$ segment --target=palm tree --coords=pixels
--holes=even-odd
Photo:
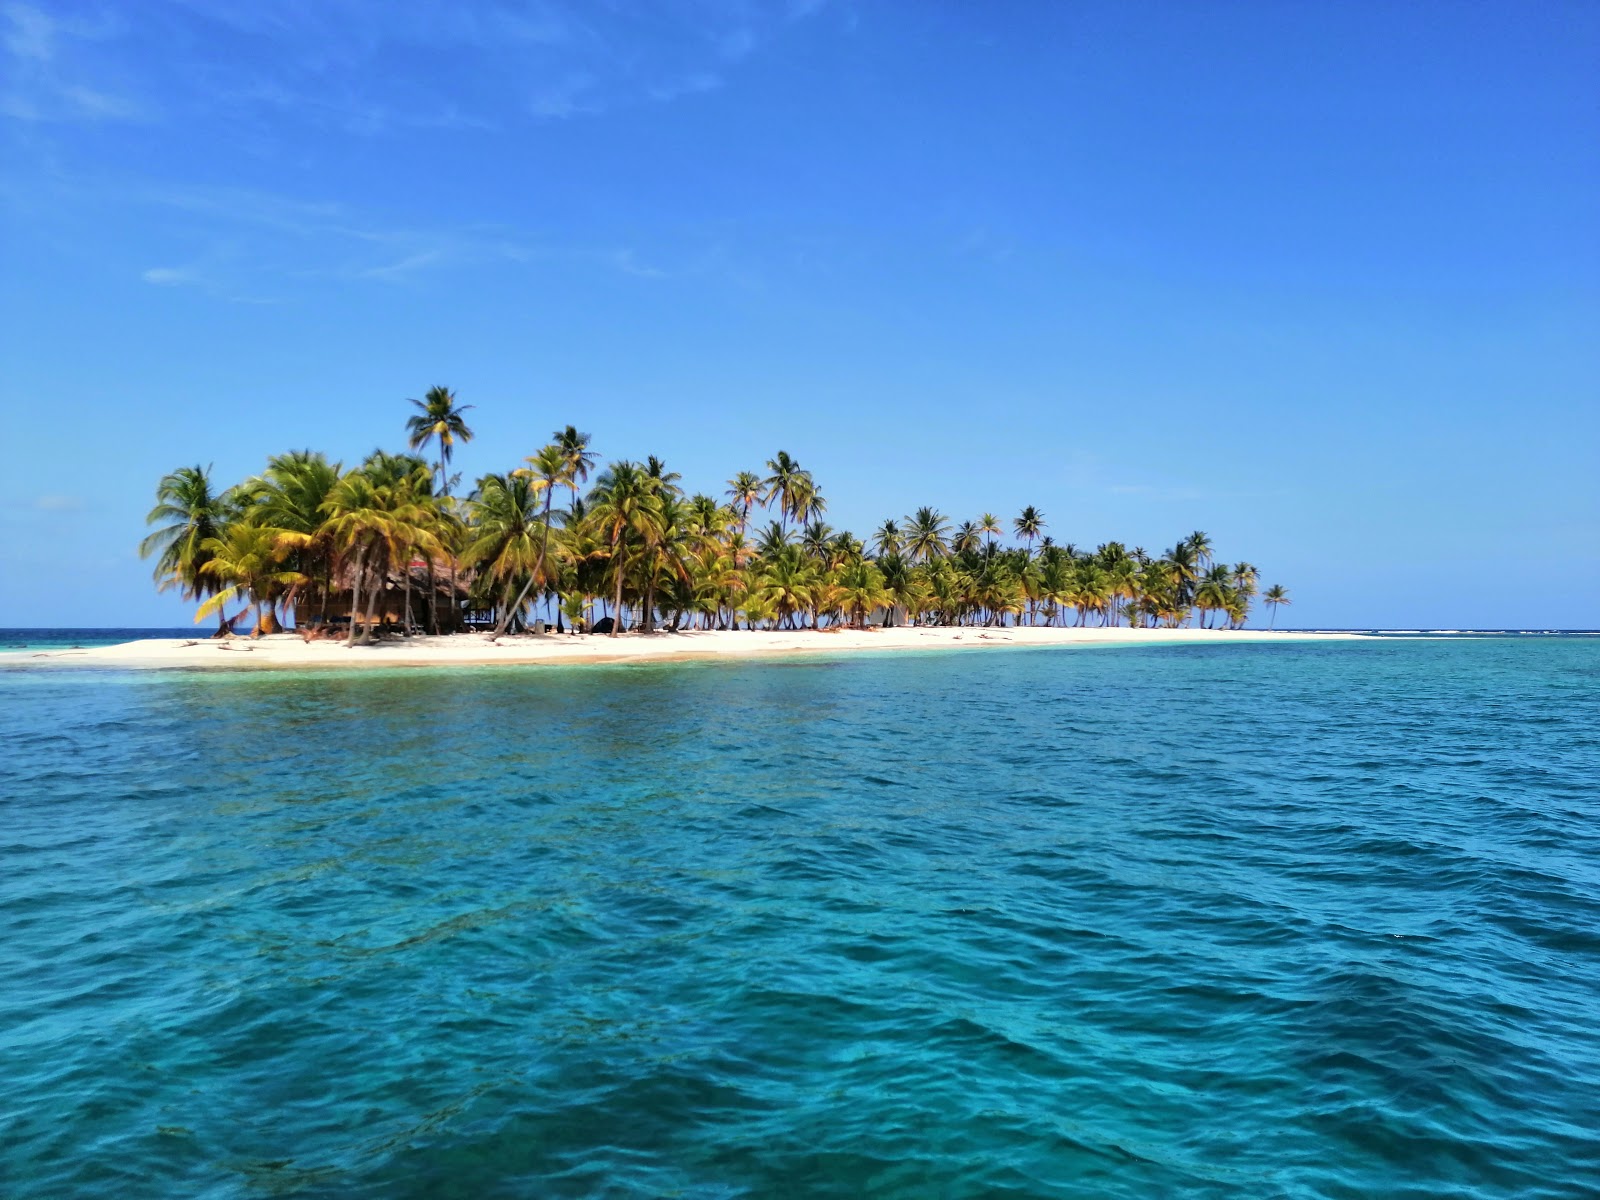
[[[270,608],[282,590],[305,582],[307,576],[284,565],[284,560],[302,536],[238,520],[227,527],[223,534],[206,539],[204,548],[210,556],[200,569],[223,586],[197,610],[195,621],[200,621],[236,597],[247,599],[255,610],[256,618],[251,636],[259,636],[264,627],[263,607]]]
[[[780,625],[786,620],[792,620],[793,614],[811,607],[816,595],[817,575],[815,570],[803,557],[797,547],[789,546],[766,566],[759,577],[758,592],[761,598],[771,604]]]
[[[660,528],[661,497],[655,483],[638,464],[624,460],[613,463],[598,479],[590,503],[590,518],[603,530],[610,553],[610,566],[614,579],[613,623],[610,633],[614,638],[620,631],[622,620],[622,598],[626,575],[626,559],[629,539],[634,538],[647,544]]]
[[[472,536],[463,553],[465,560],[479,570],[486,579],[499,586],[495,637],[502,633],[521,610],[527,588],[513,601],[513,588],[527,575],[530,586],[539,568],[542,556],[547,550],[548,527],[541,519],[541,494],[547,501],[550,491],[531,471],[484,475],[468,502]]]
[[[196,466],[179,468],[163,477],[156,488],[157,503],[146,517],[146,524],[165,522],[142,541],[139,550],[141,557],[157,556],[154,576],[160,592],[176,587],[187,601],[199,600],[216,592],[222,585],[215,575],[203,570],[212,555],[206,544],[220,537],[234,515],[229,492],[213,492],[209,467]],[[231,623],[217,607],[219,637],[229,633]]]
[[[667,471],[664,461],[655,455],[649,455],[645,465],[646,474],[654,481],[657,489],[665,493],[677,494],[682,490],[677,486],[681,480],[681,473]]]
[[[557,487],[568,484],[573,478],[574,467],[572,458],[558,442],[547,445],[526,460],[530,468],[517,473],[526,475],[534,494],[543,497],[539,551],[526,583],[516,601],[503,611],[490,637],[492,641],[504,634],[514,614],[522,609],[534,585],[547,586],[550,581],[550,573],[547,568],[554,491]]]
[[[305,450],[270,457],[263,475],[243,486],[251,498],[249,518],[253,523],[299,535],[302,539],[288,562],[307,577],[305,583],[320,593],[322,616],[333,587],[333,546],[324,529],[325,514],[322,507],[343,471],[340,463],[330,464],[322,453]],[[292,606],[296,586],[282,604],[286,615]],[[269,613],[267,632],[275,632]]]
[[[728,488],[726,495],[740,514],[740,533],[747,532],[750,509],[760,501],[764,485],[761,477],[750,471],[741,471],[728,481]]]
[[[778,500],[781,523],[786,530],[788,518],[794,514],[798,519],[801,515],[797,508],[796,499],[802,499],[801,508],[805,507],[805,502],[815,491],[809,487],[810,477],[788,453],[780,450],[766,465],[770,473],[762,482],[764,490],[761,498],[763,503],[770,505],[774,499]]]
[[[875,554],[881,557],[898,555],[902,549],[903,535],[900,525],[892,517],[884,521],[873,534],[872,543]]]
[[[781,550],[791,544],[790,537],[784,527],[778,521],[769,521],[767,527],[757,535],[756,552],[760,557],[770,559],[776,557]]]
[[[935,509],[924,506],[906,519],[904,531],[905,549],[913,562],[925,563],[948,552],[947,536],[949,531],[946,517]]]
[[[439,475],[441,495],[449,496],[448,468],[457,441],[464,443],[471,441],[474,435],[465,422],[463,414],[475,406],[458,404],[454,393],[448,388],[436,386],[429,389],[422,400],[409,401],[419,411],[408,419],[406,425],[411,449],[422,449],[431,441],[436,444],[438,457],[437,470]]]
[[[976,552],[980,546],[982,541],[981,530],[978,524],[969,521],[960,523],[950,540],[950,548],[957,554],[968,554]]]
[[[1292,604],[1288,590],[1278,583],[1267,588],[1262,595],[1263,602],[1271,609],[1271,619],[1269,623],[1269,630],[1275,626],[1275,617],[1278,606]]]
[[[322,505],[327,518],[323,530],[334,548],[347,560],[353,558],[350,621],[346,644],[354,646],[359,619],[361,594],[369,559],[387,531],[386,501],[369,475],[359,469],[348,472],[337,481]],[[370,637],[370,623],[365,636]]]
[[[807,525],[801,534],[800,545],[807,556],[815,561],[828,562],[835,531],[819,518]]]
[[[1234,593],[1229,577],[1228,568],[1218,565],[1208,571],[1195,590],[1194,604],[1201,614],[1203,628],[1209,626],[1207,618],[1210,612],[1227,610],[1234,599]]]
[[[567,462],[567,469],[565,482],[575,500],[580,485],[586,483],[596,462],[596,455],[589,450],[591,438],[588,433],[578,431],[575,426],[569,424],[563,429],[555,431],[552,436],[554,442],[560,449]]]
[[[1003,529],[1000,519],[992,513],[983,513],[979,519],[978,526],[979,532],[987,537],[991,546],[993,545],[993,539],[1003,534]]]
[[[1026,540],[1028,553],[1031,557],[1033,541],[1047,525],[1042,511],[1030,505],[1024,508],[1021,513],[1012,523],[1016,535]]]

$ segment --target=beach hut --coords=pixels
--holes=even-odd
[[[452,573],[448,567],[419,559],[385,573],[372,615],[377,626],[421,630],[431,629],[436,619],[439,632],[456,632],[462,629],[472,582],[472,573],[460,569]],[[346,566],[330,586],[311,585],[301,590],[293,607],[296,628],[329,627],[348,628],[355,591],[354,567]],[[360,589],[361,620],[368,609],[370,580]]]

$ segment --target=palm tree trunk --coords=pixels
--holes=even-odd
[[[383,588],[384,579],[380,578],[369,587],[366,615],[363,625],[362,643],[371,642],[378,598]]]
[[[428,559],[429,613],[429,632],[433,635],[438,635],[438,594],[435,563],[431,552]]]
[[[405,555],[404,574],[405,600],[404,598],[403,619],[404,625],[403,636],[409,638],[412,624],[411,589],[411,572],[410,565],[412,550],[408,547]]]
[[[613,618],[613,626],[609,636],[616,637],[620,631],[622,617],[621,613],[622,597],[624,577],[624,556],[619,543],[614,549],[614,569],[616,573],[615,596]]]
[[[361,581],[364,570],[366,551],[364,547],[358,552],[351,599],[349,623],[346,642],[347,646],[352,646],[355,640],[361,587]]]

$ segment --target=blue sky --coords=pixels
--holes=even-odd
[[[1058,541],[1166,546],[1196,527],[1294,592],[1289,624],[1600,627],[1600,6],[1586,3],[759,3],[716,0],[627,4],[344,0],[148,0],[138,5],[7,0],[0,4],[0,369],[8,463],[0,478],[0,626],[185,624],[183,606],[154,592],[135,550],[156,477],[179,464],[211,463],[222,481],[258,471],[268,453],[310,445],[348,461],[400,443],[407,398],[444,383],[470,404],[477,437],[456,459],[467,477],[515,465],[568,421],[590,431],[603,457],[664,456],[693,489],[714,490],[784,447],[817,475],[834,524],[862,530],[926,502],[960,519],[1038,504]]]

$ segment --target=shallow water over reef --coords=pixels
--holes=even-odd
[[[842,660],[332,674],[0,672],[0,1192],[9,1197],[945,1196],[1566,1197],[1600,1193],[1600,639],[1518,638],[860,655]]]

